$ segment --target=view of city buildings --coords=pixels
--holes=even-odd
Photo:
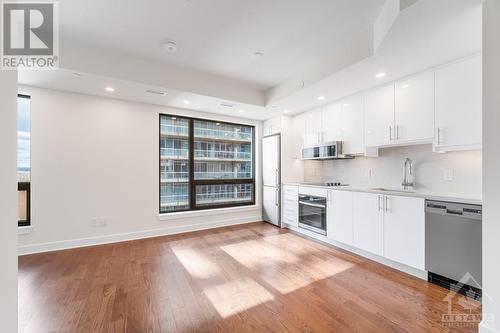
[[[254,197],[253,168],[253,127],[205,120],[194,120],[165,115],[161,115],[160,122],[160,212],[170,212],[191,209],[191,192],[194,188],[194,205],[198,208],[215,206],[251,203]],[[190,183],[190,165],[193,166],[193,178]],[[190,138],[190,126],[193,127],[192,134],[194,138]]]

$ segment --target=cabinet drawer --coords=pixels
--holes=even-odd
[[[283,188],[283,192],[285,195],[296,196],[298,195],[298,186],[288,185],[284,185]]]

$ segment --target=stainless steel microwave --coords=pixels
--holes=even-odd
[[[315,160],[338,159],[350,159],[354,157],[349,155],[344,155],[342,152],[342,141],[337,141],[335,142],[325,143],[311,146],[307,146],[302,148],[302,160]]]

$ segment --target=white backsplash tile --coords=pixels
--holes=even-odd
[[[451,152],[443,154],[433,153],[431,145],[418,145],[414,146],[388,148],[380,149],[378,158],[358,157],[352,160],[306,161],[304,167],[304,182],[310,182],[339,181],[356,186],[381,187],[401,187],[403,176],[403,164],[406,157],[410,157],[414,161],[415,170],[414,181],[418,190],[442,193],[450,193],[477,196],[481,196],[482,188],[482,151]]]

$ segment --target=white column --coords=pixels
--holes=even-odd
[[[500,136],[499,126],[500,122],[500,44],[499,40],[500,24],[500,0],[486,0],[483,4],[483,295],[483,321],[480,326],[480,333],[500,332],[500,266],[499,262],[500,246],[500,171],[500,156],[499,152]],[[493,321],[487,321],[488,317],[493,317]]]
[[[16,177],[17,151],[17,128],[16,124],[17,114],[17,71],[0,70],[0,176],[0,262],[1,266],[0,281],[0,322],[2,332],[17,332],[17,217],[17,182]]]

